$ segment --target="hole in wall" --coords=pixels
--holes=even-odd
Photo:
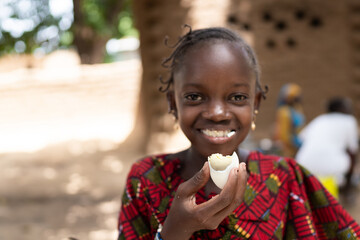
[[[268,22],[270,22],[273,18],[270,12],[263,12],[263,17],[262,15],[263,21]]]
[[[272,39],[268,39],[266,42],[266,47],[270,49],[274,49],[276,46],[276,42]]]
[[[251,30],[251,25],[247,23],[244,23],[242,26],[244,30],[249,31]]]
[[[227,22],[232,24],[236,24],[238,21],[236,16],[234,15],[229,15],[227,19]]]
[[[319,27],[323,26],[323,22],[321,18],[319,17],[315,17],[317,16],[313,17],[310,19],[310,23],[309,23],[311,27],[315,28],[319,28]]]
[[[294,15],[297,20],[302,20],[306,17],[306,13],[305,10],[301,9],[299,9],[295,11]]]
[[[292,37],[289,37],[288,39],[287,37],[286,44],[289,48],[293,48],[296,47],[297,43]]]
[[[288,27],[286,22],[282,20],[281,20],[277,22],[276,21],[275,28],[275,29],[279,31],[283,31],[287,29],[287,27]]]

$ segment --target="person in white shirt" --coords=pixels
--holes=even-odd
[[[352,104],[350,99],[337,97],[329,100],[327,107],[327,113],[320,115],[313,120],[301,131],[299,136],[302,141],[302,145],[299,150],[295,158],[302,165],[319,178],[326,188],[336,197],[338,197],[338,187],[349,186],[355,163],[355,158],[358,151],[358,127],[357,122],[352,113]]]

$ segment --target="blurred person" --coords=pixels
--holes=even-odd
[[[351,99],[346,98],[336,97],[329,100],[327,104],[327,112],[317,117],[313,120],[300,132],[300,137],[303,142],[296,156],[296,160],[317,176],[323,184],[334,196],[338,198],[339,187],[349,187],[350,185],[355,163],[355,158],[358,151],[358,128],[356,119],[353,115]]]
[[[297,151],[301,144],[298,134],[304,125],[305,121],[302,105],[302,91],[300,86],[294,83],[289,83],[284,85],[281,89],[278,97],[278,101],[276,113],[275,129],[275,133],[274,140],[282,155],[288,157],[294,157]]]

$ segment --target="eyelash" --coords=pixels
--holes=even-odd
[[[186,101],[195,102],[199,102],[203,100],[203,97],[199,94],[193,93],[189,93],[191,94],[186,94],[184,97]]]
[[[231,101],[238,102],[242,102],[248,99],[248,97],[244,95],[240,94],[234,94],[236,95],[232,95],[230,98]],[[236,99],[236,98],[240,98],[241,99]]]

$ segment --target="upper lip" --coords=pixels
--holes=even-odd
[[[214,131],[215,133],[215,131],[219,132],[234,131],[236,130],[233,129],[202,129],[199,131]]]

